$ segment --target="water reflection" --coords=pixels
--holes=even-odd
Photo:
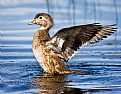
[[[39,76],[38,76],[36,81],[31,84],[35,86],[37,86],[39,88],[39,92],[38,90],[39,94],[54,94],[63,93],[64,89],[64,87],[66,87],[68,82],[67,79],[67,75],[51,76],[53,75],[44,74]]]
[[[71,82],[73,82],[68,80],[68,75],[61,75],[55,76],[47,74],[41,74],[43,75],[36,76],[36,78],[37,76],[36,81],[33,82],[32,85],[37,87],[38,89],[38,94],[85,94],[92,93],[101,91],[103,89],[81,89],[72,87],[68,87],[68,83]]]

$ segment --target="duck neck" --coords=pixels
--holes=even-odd
[[[36,47],[41,45],[42,43],[47,41],[50,40],[50,36],[48,32],[48,30],[39,30],[35,32],[33,39],[33,43],[32,44],[33,48],[37,48]]]

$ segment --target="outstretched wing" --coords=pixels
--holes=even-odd
[[[64,28],[60,30],[53,36],[51,40],[47,42],[47,45],[51,47],[55,52],[56,53],[57,53],[59,57],[63,59],[64,61],[68,61],[74,52],[81,46],[91,44],[99,41],[103,39],[103,38],[107,38],[107,35],[111,35],[112,32],[113,34],[116,30],[117,29],[112,27],[116,25],[113,25],[103,26],[97,23],[92,24],[84,25],[70,27],[68,28]]]

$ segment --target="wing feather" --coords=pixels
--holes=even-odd
[[[78,50],[80,46],[82,46],[95,43],[101,40],[103,40],[103,38],[107,38],[108,35],[110,35],[115,32],[117,28],[114,28],[112,27],[116,25],[113,25],[103,26],[98,23],[93,23],[95,24],[89,24],[85,25],[75,26],[67,28],[64,28],[60,30],[52,37],[50,41],[47,42],[47,45],[52,47],[51,48],[56,52],[54,53],[57,53],[59,57],[63,59],[64,61],[68,61],[72,55],[73,54],[74,54],[76,50],[77,52],[77,48]]]

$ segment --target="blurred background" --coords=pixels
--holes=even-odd
[[[1,38],[0,36],[1,46],[0,44],[1,49],[0,78],[0,94],[39,94],[88,94],[121,94],[121,35],[121,0],[0,0],[0,32]],[[34,25],[30,26],[28,24],[34,17],[38,13],[49,13],[53,17],[54,21],[54,25],[49,32],[52,37],[59,29],[72,26],[77,25],[89,24],[97,22],[101,23],[103,25],[117,24],[116,27],[118,28],[117,32],[100,42],[95,44],[80,48],[77,54],[66,64],[70,69],[83,70],[92,72],[95,74],[87,75],[69,75],[60,77],[63,79],[52,77],[47,77],[42,74],[42,69],[40,68],[33,55],[31,47],[33,35],[35,31],[39,29],[39,25]],[[43,93],[47,91],[49,93]],[[53,89],[57,88],[57,90]],[[57,84],[55,83],[60,82]],[[53,88],[51,87],[56,86]]]

